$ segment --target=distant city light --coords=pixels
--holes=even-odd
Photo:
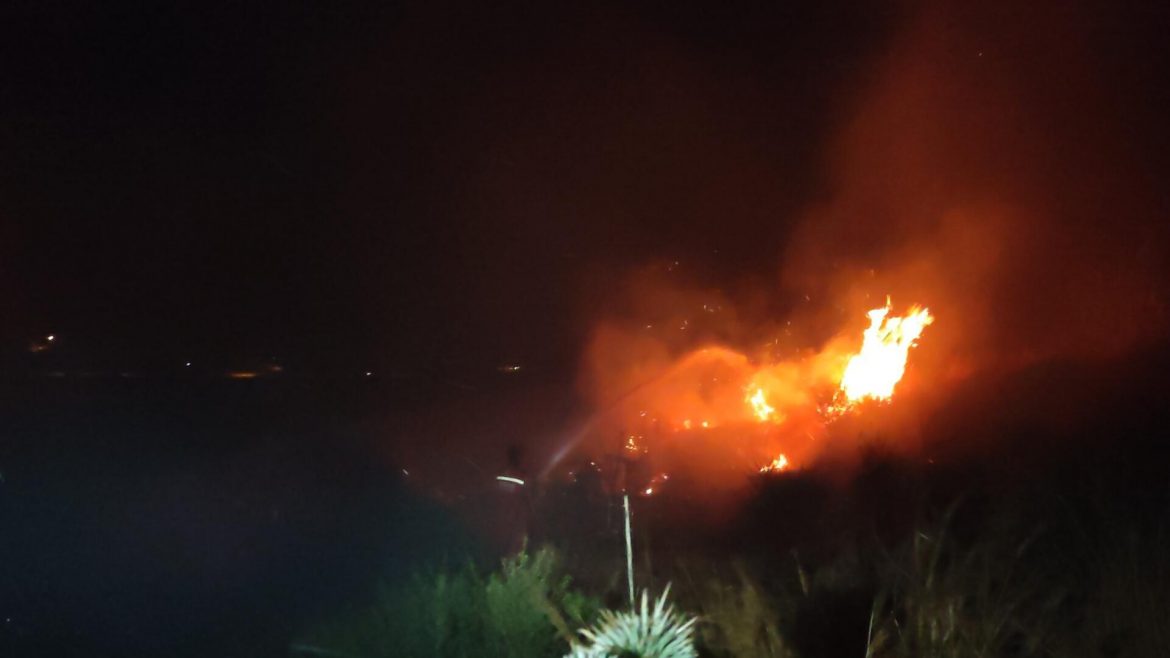
[[[41,339],[33,340],[30,344],[28,348],[30,352],[35,353],[45,352],[51,348],[56,338],[55,334],[47,334]]]

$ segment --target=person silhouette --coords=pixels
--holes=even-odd
[[[530,485],[527,470],[524,466],[523,449],[517,443],[507,447],[505,472],[497,478],[497,487],[501,494],[501,526],[506,550],[510,554],[522,550],[527,539],[530,516],[530,506],[529,493]]]

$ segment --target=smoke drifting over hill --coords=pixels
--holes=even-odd
[[[915,9],[886,47],[865,64],[860,88],[841,91],[845,119],[824,144],[822,193],[792,217],[774,219],[791,227],[778,250],[778,277],[731,289],[711,285],[676,261],[657,262],[636,272],[594,331],[581,382],[603,421],[589,430],[615,446],[614,437],[672,431],[708,420],[713,431],[729,422],[727,409],[743,410],[743,386],[758,371],[771,373],[773,405],[795,417],[786,433],[812,437],[822,425],[806,418],[840,377],[846,355],[858,346],[866,312],[890,294],[897,305],[924,304],[939,318],[914,353],[910,387],[929,389],[935,402],[971,375],[1008,374],[1046,361],[1110,359],[1162,337],[1167,323],[1166,200],[1156,184],[1164,161],[1153,145],[1166,142],[1166,131],[1148,116],[1119,111],[1118,98],[1144,92],[1120,70],[1112,24],[1139,19],[1106,7],[1029,6],[966,6],[956,3]],[[710,232],[722,233],[720,221],[712,217]]]

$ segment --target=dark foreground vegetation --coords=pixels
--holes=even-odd
[[[627,606],[620,499],[600,492],[587,478],[530,491],[527,550],[485,539],[493,499],[485,494],[444,506],[413,490],[396,465],[372,451],[385,429],[367,419],[384,406],[387,391],[330,383],[328,397],[299,384],[167,385],[134,379],[113,387],[64,381],[11,384],[0,401],[0,522],[1,656],[562,656],[570,637],[604,610]],[[897,437],[871,437],[854,477],[843,483],[810,470],[757,479],[736,505],[715,517],[700,514],[707,492],[680,484],[634,500],[634,557],[637,587],[658,594],[669,584],[676,608],[700,616],[695,639],[702,656],[1118,656],[1170,656],[1170,467],[1163,450],[1170,433],[1170,351],[1156,348],[1117,364],[1046,364],[1007,378],[973,380],[923,426],[930,450],[911,456],[890,449]]]
[[[1170,554],[1165,549],[1170,530],[1168,519],[1090,497],[1099,480],[1068,496],[1026,487],[1001,498],[971,494],[939,509],[915,508],[916,521],[894,528],[879,528],[861,518],[825,520],[834,535],[741,545],[737,551],[727,546],[678,546],[661,537],[651,541],[668,545],[639,555],[639,583],[660,590],[670,581],[677,605],[700,616],[700,655],[721,656],[1161,656],[1170,651]],[[450,564],[419,573],[408,584],[380,589],[375,599],[309,632],[294,645],[294,651],[324,650],[353,656],[557,656],[568,651],[563,625],[586,626],[602,603],[622,608],[625,596],[620,544],[616,535],[583,551],[566,541],[561,553],[546,549],[505,559],[499,569],[487,574],[468,564]],[[883,495],[881,486],[907,474],[895,462],[875,461],[869,474],[876,480],[844,494],[826,492],[819,505],[842,515],[843,497]],[[794,476],[762,484],[761,497],[809,495],[818,486]]]
[[[696,521],[697,493],[679,488],[634,503],[637,586],[660,592],[669,582],[676,605],[700,617],[696,639],[700,656],[866,657],[879,656],[1170,656],[1170,472],[1161,452],[1170,428],[1170,397],[1157,381],[1170,362],[1165,351],[1153,350],[1121,366],[1059,365],[1041,366],[1008,381],[973,381],[931,429],[938,437],[929,455],[905,456],[884,448],[881,436],[865,447],[861,468],[847,484],[833,483],[815,471],[759,478],[744,503],[720,522]],[[534,498],[530,540],[545,548],[503,559],[502,565],[437,560],[407,583],[387,587],[299,635],[293,653],[358,656],[557,656],[568,652],[571,629],[586,625],[600,608],[626,606],[623,542],[618,503],[581,481],[549,487]]]

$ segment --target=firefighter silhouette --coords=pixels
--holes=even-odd
[[[524,463],[522,448],[514,443],[508,447],[506,455],[506,466],[503,474],[497,478],[497,488],[500,493],[500,520],[505,542],[505,548],[508,553],[513,553],[522,549],[527,538],[531,511],[529,492],[531,485]]]

